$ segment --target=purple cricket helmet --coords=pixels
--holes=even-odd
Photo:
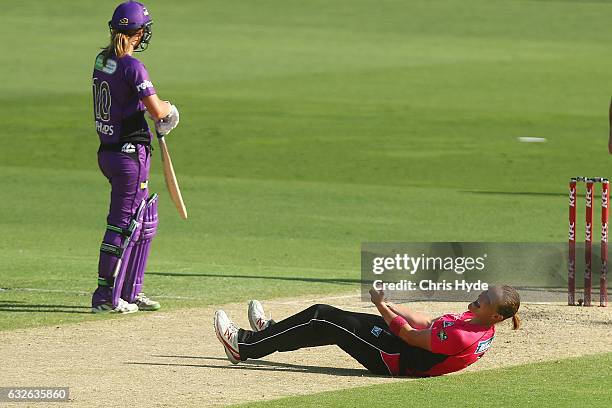
[[[139,2],[133,1],[126,1],[117,6],[113,14],[112,18],[108,23],[110,29],[116,31],[128,34],[133,31],[143,28],[143,38],[135,51],[143,51],[147,48],[152,36],[152,32],[151,27],[153,22],[145,5]]]

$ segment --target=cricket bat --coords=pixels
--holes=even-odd
[[[171,198],[177,209],[181,218],[183,219],[187,219],[187,212],[180,190],[168,149],[165,140],[164,136],[157,133],[157,136],[161,153],[161,157],[166,185]]]

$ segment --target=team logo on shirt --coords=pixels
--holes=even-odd
[[[143,91],[148,88],[152,88],[153,86],[152,82],[148,80],[146,80],[141,83],[137,85],[137,91]]]
[[[382,331],[382,328],[378,327],[379,326],[374,326],[371,331],[371,332],[375,337],[379,337]]]
[[[474,354],[479,354],[483,353],[488,350],[491,346],[494,337],[489,338],[491,339],[484,340],[479,342],[476,350]]]
[[[445,330],[440,330],[437,335],[438,338],[442,341],[447,340],[448,338],[448,336]]]
[[[122,146],[121,151],[121,152],[126,153],[134,153],[136,150],[135,146],[131,143],[126,143]]]

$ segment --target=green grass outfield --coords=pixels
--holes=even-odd
[[[373,407],[377,406],[398,407],[475,407],[484,406],[507,407],[574,407],[578,406],[601,407],[609,407],[612,378],[609,373],[612,362],[612,353],[535,364],[530,364],[501,369],[423,379],[402,381],[389,384],[350,389],[282,399],[259,403],[238,405],[241,407],[274,408],[292,407]]]
[[[191,218],[186,222],[179,219],[166,194],[156,150],[150,188],[161,193],[161,223],[154,242],[145,289],[150,296],[161,296],[165,310],[243,300],[249,298],[336,293],[355,288],[359,277],[359,248],[362,241],[564,241],[566,232],[566,181],[572,175],[609,175],[611,160],[607,153],[607,116],[612,68],[612,5],[604,2],[570,1],[308,1],[181,1],[179,6],[158,0],[147,2],[155,22],[152,46],[142,57],[162,98],[171,99],[181,110],[181,126],[167,138]],[[89,293],[95,288],[98,250],[104,230],[109,188],[96,166],[97,139],[92,120],[90,77],[96,50],[107,42],[107,23],[116,1],[24,1],[4,3],[0,17],[0,35],[8,49],[1,54],[0,119],[2,192],[0,206],[0,330],[104,318],[88,314]],[[546,144],[517,143],[519,136],[546,137]]]

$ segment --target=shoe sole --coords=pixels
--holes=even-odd
[[[156,305],[158,306],[138,306],[140,311],[156,311],[161,309],[161,305]]]
[[[233,364],[238,364],[240,361],[239,357],[236,357],[232,348],[223,338],[220,332],[217,324],[219,311],[215,312],[213,323],[215,332],[218,339],[224,347],[227,356],[229,361]]]
[[[129,314],[134,313],[139,311],[139,309],[126,311],[117,311],[113,309],[104,310],[92,307],[91,311],[95,314],[106,314],[104,313],[111,314]]]

